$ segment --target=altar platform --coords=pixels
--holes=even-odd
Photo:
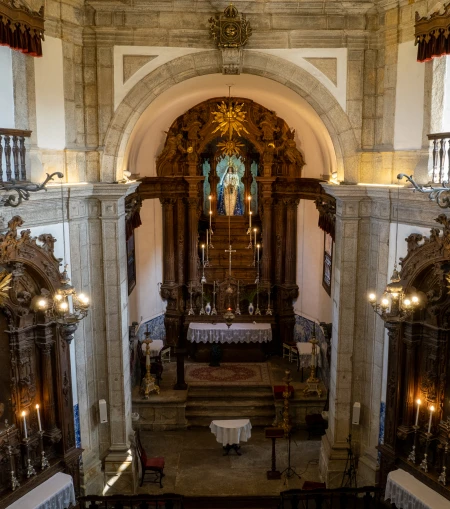
[[[139,414],[139,419],[132,424],[144,430],[176,430],[199,426],[209,426],[211,420],[218,418],[250,418],[253,426],[266,426],[272,424],[275,414],[279,415],[282,408],[282,400],[275,399],[274,387],[282,384],[286,369],[290,369],[293,379],[294,397],[290,400],[291,412],[295,424],[300,428],[306,428],[305,415],[320,413],[324,408],[326,400],[326,390],[322,383],[322,397],[315,395],[306,396],[302,393],[307,384],[301,382],[301,374],[296,371],[295,364],[279,357],[273,357],[266,363],[223,363],[220,368],[209,368],[208,363],[186,362],[186,376],[189,387],[186,391],[172,390],[176,380],[176,362],[165,364],[160,394],[150,395],[150,400],[143,400],[136,386],[133,391],[132,409],[135,414]],[[252,365],[259,367],[259,372],[250,373]]]

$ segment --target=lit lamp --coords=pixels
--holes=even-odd
[[[229,329],[235,317],[235,316],[232,311],[231,307],[229,307],[223,315],[226,324]]]

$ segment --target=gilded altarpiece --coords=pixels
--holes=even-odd
[[[41,296],[50,296],[61,286],[59,266],[61,262],[54,257],[53,250],[56,239],[47,233],[33,238],[28,230],[20,230],[23,224],[21,217],[16,216],[9,222],[7,232],[0,235],[0,363],[0,453],[0,507],[5,507],[59,471],[63,471],[73,476],[75,489],[79,494],[79,465],[81,450],[76,447],[75,441],[69,342],[72,337],[62,338],[54,322],[50,321],[44,311],[38,311],[37,303]],[[27,477],[28,459],[37,474]],[[42,447],[50,465],[42,469]],[[38,418],[36,404],[39,408],[43,440],[40,439]],[[20,485],[12,486],[12,471]],[[24,428],[23,411],[26,419],[26,434]]]

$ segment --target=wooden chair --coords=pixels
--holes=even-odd
[[[171,361],[171,348],[169,345],[165,345],[162,349],[160,353],[160,357],[162,362],[166,362],[170,363]]]
[[[136,439],[136,447],[138,455],[141,465],[141,481],[140,486],[144,485],[143,484],[145,475],[149,473],[156,477],[154,480],[148,480],[148,482],[159,483],[160,487],[163,488],[162,482],[162,478],[164,475],[163,471],[165,465],[165,461],[164,457],[148,457],[145,450],[142,445],[140,438],[140,432],[141,431],[137,430],[135,435]]]

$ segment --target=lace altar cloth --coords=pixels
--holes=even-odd
[[[211,422],[210,427],[211,431],[216,437],[217,442],[222,443],[223,446],[229,445],[238,444],[241,440],[245,442],[251,437],[251,432],[252,426],[249,419],[240,419],[238,420],[215,420]]]
[[[229,329],[225,323],[193,323],[189,325],[187,336],[188,341],[195,343],[257,343],[270,342],[272,339],[272,334],[271,325],[267,323],[233,323]]]
[[[399,469],[388,473],[385,495],[385,499],[390,499],[391,503],[395,505],[399,509],[450,509],[450,501],[446,499],[442,496],[418,480],[413,476],[403,470]]]
[[[8,507],[7,509],[66,509],[76,505],[76,501],[72,477],[61,472],[56,474],[32,490]]]

